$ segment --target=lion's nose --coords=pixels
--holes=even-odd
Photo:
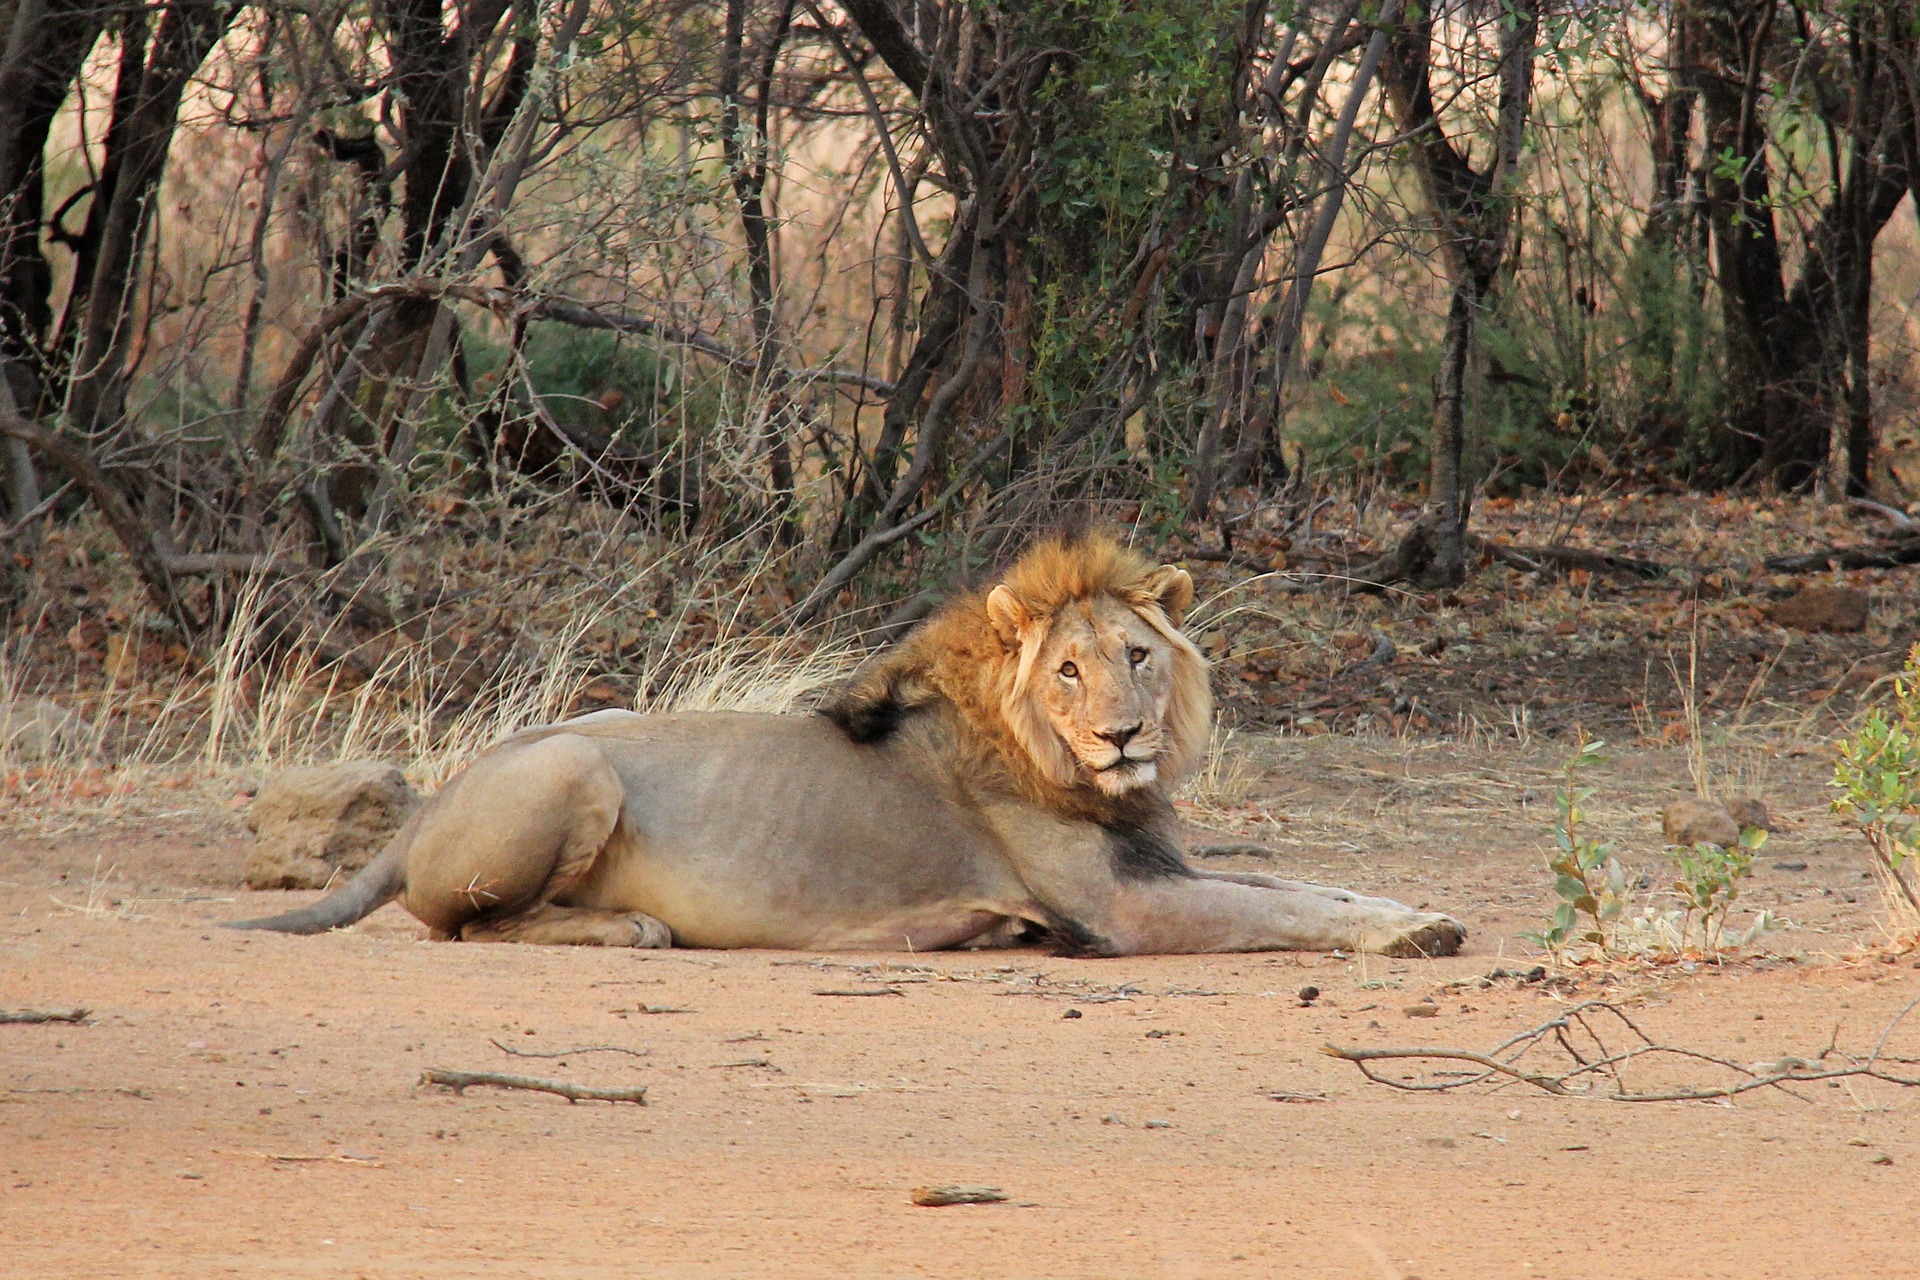
[[[1101,732],[1097,736],[1122,750],[1140,731],[1143,726],[1141,722],[1132,726],[1111,732]]]

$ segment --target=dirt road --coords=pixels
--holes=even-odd
[[[205,825],[0,841],[0,1008],[87,1006],[87,1024],[0,1025],[0,1234],[7,1276],[1320,1277],[1911,1276],[1920,1265],[1914,1195],[1920,1096],[1852,1081],[1746,1095],[1733,1105],[1571,1102],[1520,1089],[1415,1096],[1366,1082],[1322,1044],[1487,1047],[1585,997],[1620,999],[1653,1036],[1743,1061],[1866,1046],[1920,988],[1913,958],[1858,957],[1876,905],[1859,867],[1809,816],[1777,844],[1754,889],[1809,922],[1777,943],[1800,957],[1564,986],[1475,978],[1517,962],[1513,931],[1540,915],[1539,815],[1457,801],[1450,816],[1418,792],[1423,769],[1470,770],[1472,760],[1318,744],[1292,767],[1291,838],[1329,853],[1286,868],[1448,906],[1476,928],[1467,956],[1436,963],[1295,955],[1078,961],[1021,953],[830,957],[765,953],[644,953],[431,944],[393,907],[350,932],[309,939],[223,933],[214,923],[284,904],[286,895],[235,895],[239,841]],[[416,1083],[428,1065],[649,1087],[645,1108],[480,1089],[458,1096]],[[1415,821],[1332,801],[1353,769],[1401,770]],[[985,1183],[1006,1191],[1003,1204],[920,1209],[908,1193],[930,1183]],[[1486,762],[1506,786],[1548,776],[1545,757]],[[1339,852],[1346,822],[1391,832],[1380,850]],[[1920,1057],[1920,1025],[1908,1025],[1887,1052]],[[1791,795],[1807,781],[1786,765],[1775,789]],[[1649,758],[1643,782],[1672,767]]]

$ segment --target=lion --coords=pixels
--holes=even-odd
[[[395,898],[439,939],[660,947],[915,951],[1044,943],[1069,956],[1354,949],[1399,956],[1453,954],[1466,937],[1459,921],[1392,901],[1258,874],[1197,869],[1182,856],[1171,794],[1206,749],[1212,712],[1205,660],[1179,628],[1194,595],[1191,577],[1095,533],[1049,537],[1028,550],[991,588],[953,600],[808,715],[595,713],[514,734],[485,752],[418,809],[375,860],[333,894],[307,907],[232,927],[310,934],[353,923]]]

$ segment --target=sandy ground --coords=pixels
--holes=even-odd
[[[1475,979],[1536,961],[1516,931],[1539,922],[1549,898],[1539,866],[1557,749],[1290,738],[1249,742],[1250,776],[1200,817],[1273,844],[1281,870],[1446,907],[1474,929],[1467,955],[1434,963],[1304,955],[1069,961],[1032,953],[831,957],[770,953],[644,953],[431,944],[393,907],[349,932],[308,939],[224,933],[214,923],[283,906],[291,896],[235,892],[243,842],[213,818],[0,839],[0,1008],[87,1006],[85,1025],[0,1026],[0,1233],[7,1276],[1325,1276],[1329,1277],[1912,1276],[1920,1266],[1914,1202],[1920,1094],[1856,1080],[1747,1094],[1732,1104],[1627,1104],[1557,1099],[1521,1088],[1412,1095],[1367,1082],[1321,1045],[1489,1047],[1587,997],[1615,999],[1655,1038],[1745,1061],[1867,1047],[1920,989],[1914,957],[1868,953],[1881,907],[1862,854],[1822,815],[1818,759],[1756,749],[1742,769],[1784,816],[1745,900],[1785,912],[1797,926],[1770,939],[1777,958],[1560,983]],[[1603,776],[1597,823],[1654,865],[1654,809],[1687,775],[1679,753],[1640,752]],[[588,1083],[647,1085],[645,1108],[478,1089],[461,1096],[417,1085],[425,1066],[510,1071]],[[1007,1203],[934,1209],[909,1203],[914,1186],[971,1182],[1003,1188]],[[1701,1063],[1645,1082],[1724,1083],[1723,1072]],[[1886,1050],[1920,1057],[1920,1012]]]

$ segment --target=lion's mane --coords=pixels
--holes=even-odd
[[[1109,797],[1078,777],[1068,749],[1055,734],[1031,686],[1032,672],[1022,660],[1022,645],[1000,634],[989,617],[986,588],[951,600],[894,647],[870,663],[819,708],[857,742],[876,742],[894,733],[909,716],[944,704],[953,711],[966,753],[993,767],[1020,793],[1056,814],[1114,824],[1138,821],[1145,807],[1158,808],[1206,749],[1212,707],[1205,660],[1179,629],[1184,596],[1171,607],[1163,596],[1168,572],[1103,533],[1052,536],[1030,547],[999,579],[1045,627],[1067,606],[1106,594],[1131,608],[1161,635],[1171,649],[1170,695],[1164,723],[1167,747],[1159,759],[1156,781],[1134,793]]]

